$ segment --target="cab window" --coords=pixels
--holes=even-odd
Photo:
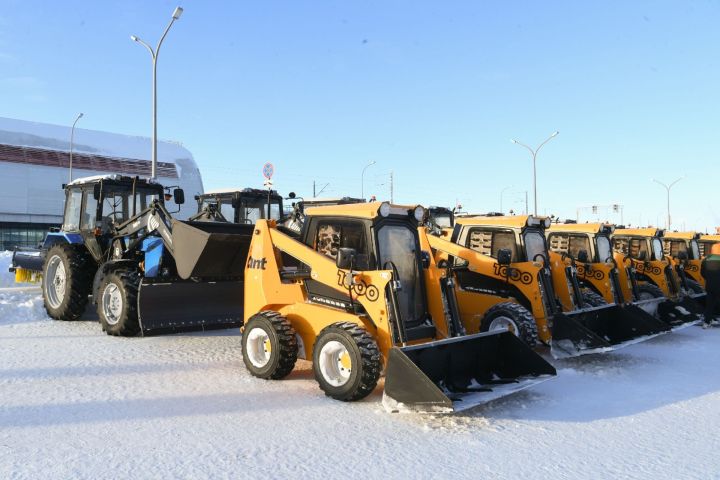
[[[336,221],[323,221],[318,222],[316,231],[314,248],[318,252],[334,260],[337,256],[339,248],[352,248],[356,250],[357,254],[367,254],[367,249],[364,225],[358,222]]]
[[[76,189],[70,192],[66,199],[63,230],[68,231],[78,231],[79,229],[81,217],[82,195],[82,190]]]
[[[85,204],[82,216],[81,227],[82,230],[93,230],[96,226],[96,222],[98,202],[97,201],[92,193],[93,192],[87,192],[85,199]]]
[[[511,262],[517,261],[517,248],[514,231],[503,231],[483,230],[475,228],[469,232],[466,244],[467,247],[482,254],[491,256],[496,259],[500,249],[507,249],[511,251]]]

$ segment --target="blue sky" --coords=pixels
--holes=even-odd
[[[321,186],[330,183],[322,195],[360,195],[360,172],[373,159],[365,175],[365,193],[389,198],[389,172],[395,172],[395,202],[452,205],[458,199],[468,211],[499,210],[501,191],[505,188],[504,209],[524,210],[524,191],[528,191],[532,210],[532,167],[530,153],[509,141],[512,137],[535,146],[557,129],[561,134],[545,146],[538,157],[538,212],[574,218],[579,206],[623,204],[625,223],[665,224],[665,189],[652,182],[652,177],[668,183],[685,175],[673,189],[673,226],[705,230],[720,224],[717,140],[720,73],[718,62],[720,2],[436,1],[279,1],[231,2],[186,0],[184,14],[170,32],[159,57],[159,137],[180,141],[194,153],[208,189],[233,185],[262,186],[261,165],[268,160],[276,165],[275,187],[310,197],[314,180]],[[68,1],[0,0],[0,116],[69,125],[79,111],[86,113],[79,127],[150,136],[150,55],[128,38],[134,33],[154,45],[178,3],[163,1]],[[584,208],[581,219],[595,218]],[[609,213],[601,219],[621,220]]]

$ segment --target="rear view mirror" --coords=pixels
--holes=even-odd
[[[294,199],[296,196],[295,192],[290,192],[288,196],[290,199]]]
[[[504,265],[506,266],[511,264],[512,262],[512,251],[509,249],[500,249],[497,253],[497,260],[499,265]]]
[[[578,251],[577,256],[577,260],[582,263],[589,263],[589,258],[587,250],[582,249]]]
[[[181,205],[185,203],[184,191],[180,188],[177,188],[173,190],[173,195],[175,204],[180,205]]]
[[[355,266],[355,260],[357,253],[355,249],[351,248],[339,248],[338,251],[336,261],[336,265],[339,269],[348,270]]]

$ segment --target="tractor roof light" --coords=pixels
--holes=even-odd
[[[422,222],[425,217],[425,208],[421,206],[417,206],[414,210],[414,215],[415,219],[419,222]]]
[[[382,217],[387,217],[390,215],[391,211],[391,207],[389,203],[387,202],[383,202],[380,206],[378,212]]]
[[[538,227],[547,225],[545,221],[549,221],[549,219],[543,219],[539,217],[533,216],[528,216],[527,221],[527,226],[534,227]]]
[[[544,221],[544,227],[546,228],[550,228],[552,222],[550,218],[545,218]]]

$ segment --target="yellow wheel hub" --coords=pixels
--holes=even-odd
[[[352,363],[349,355],[347,352],[343,352],[339,359],[340,363],[345,370],[350,370],[352,365]]]
[[[263,347],[264,345],[264,351],[267,353],[271,353],[272,349],[271,343],[269,339],[266,339],[264,342]]]

